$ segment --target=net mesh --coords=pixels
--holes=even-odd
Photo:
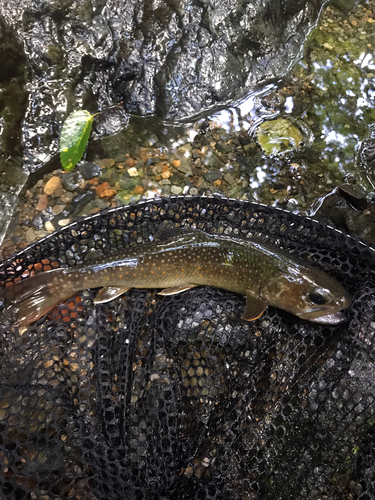
[[[5,303],[0,306],[0,499],[52,499],[205,499],[312,499],[375,499],[375,402],[375,374],[374,355],[375,333],[375,252],[357,239],[306,218],[261,205],[213,197],[171,197],[108,210],[78,221],[29,246],[0,265],[0,286],[55,267],[76,265],[95,254],[109,254],[125,246],[142,244],[162,226],[194,226],[209,232],[257,237],[315,263],[338,279],[353,296],[348,322],[335,327],[313,324],[271,307],[254,323],[241,320],[245,298],[219,289],[201,287],[175,296],[161,297],[153,290],[132,290],[108,304],[92,305],[97,290],[84,290],[26,329],[17,329]]]

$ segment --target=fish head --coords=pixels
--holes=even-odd
[[[351,303],[351,297],[339,282],[321,270],[310,267],[306,267],[302,269],[294,269],[290,270],[284,274],[273,277],[264,284],[260,292],[261,297],[266,300],[269,304],[282,309],[295,315],[303,319],[319,323],[331,325],[339,324],[347,319],[341,311],[349,307]]]

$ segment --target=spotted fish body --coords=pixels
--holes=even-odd
[[[162,295],[176,294],[199,285],[213,286],[244,295],[247,299],[244,319],[252,320],[262,315],[268,305],[279,307],[302,318],[321,323],[336,324],[346,319],[340,311],[350,305],[351,298],[342,286],[326,273],[275,248],[253,240],[222,235],[210,235],[199,230],[176,228],[160,232],[155,241],[141,245],[130,246],[121,254],[105,256],[76,267],[54,269],[27,279],[5,289],[5,296],[17,309],[18,325],[29,324],[48,312],[56,305],[82,290],[89,288],[101,288],[95,303],[110,301],[131,288],[163,288]]]

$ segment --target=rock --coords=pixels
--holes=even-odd
[[[222,173],[218,170],[214,169],[212,170],[206,170],[208,171],[203,174],[204,179],[208,182],[211,183],[221,178]]]
[[[184,145],[179,147],[178,150],[186,156],[189,156],[191,152],[192,148],[192,147],[191,143],[188,143]]]
[[[139,185],[137,185],[134,190],[135,193],[138,194],[142,194],[144,193],[144,189],[143,186]]]
[[[33,228],[29,228],[26,232],[26,240],[27,242],[31,242],[35,240],[36,238],[35,232]]]
[[[44,193],[48,195],[52,195],[56,190],[57,189],[61,187],[61,181],[60,177],[55,176],[50,179],[49,179],[44,188]]]
[[[54,226],[51,221],[47,221],[45,224],[45,229],[46,229],[48,233],[50,233],[54,232],[55,229]]]
[[[138,176],[138,172],[137,168],[133,167],[127,170],[127,174],[128,173],[130,177],[136,177]]]
[[[65,173],[62,176],[62,184],[65,189],[72,192],[77,190],[84,180],[82,176],[79,171],[75,171],[71,172]]]
[[[121,178],[120,178],[118,182],[120,187],[124,190],[128,190],[133,188],[138,184],[138,180],[135,178],[130,178],[126,176],[125,176]]]
[[[198,189],[196,187],[192,187],[191,189],[190,187],[189,194],[192,195],[197,195],[198,193]]]
[[[181,193],[182,192],[182,188],[178,186],[174,185],[172,185],[171,188],[171,193],[177,195]]]
[[[35,229],[39,230],[43,228],[43,220],[41,216],[42,215],[37,215],[32,221],[32,223],[35,228]]]
[[[235,181],[235,179],[233,175],[229,173],[226,173],[224,176],[224,180],[229,184],[233,184]]]
[[[65,192],[61,197],[61,201],[64,203],[70,203],[72,200],[74,196],[73,193],[69,192]]]
[[[112,188],[108,182],[104,182],[95,188],[95,191],[98,196],[102,198],[105,197],[109,197],[113,196],[117,193],[116,189]]]
[[[70,219],[68,218],[66,219],[62,219],[58,221],[58,225],[63,227],[64,226],[65,226],[70,223]]]
[[[38,203],[36,207],[36,210],[41,211],[45,210],[48,204],[48,199],[47,194],[43,194],[39,196],[39,198]]]
[[[58,187],[60,188],[56,189],[52,196],[54,197],[52,198],[60,198],[64,193],[65,192],[63,188],[62,187]]]
[[[85,180],[91,179],[98,176],[102,175],[102,170],[98,164],[86,161],[81,161],[77,166],[78,170]]]
[[[76,209],[80,209],[84,206],[88,204],[90,202],[95,198],[95,193],[92,191],[85,191],[87,192],[80,193],[72,198],[72,207]]]
[[[125,164],[126,166],[131,168],[134,167],[135,163],[135,160],[132,158],[128,158],[125,162]]]
[[[98,166],[101,168],[110,168],[115,164],[115,160],[112,158],[108,158],[106,159],[102,159],[97,161]]]
[[[65,206],[66,205],[59,204],[57,205],[56,205],[52,208],[52,212],[54,215],[58,215],[64,210]]]
[[[189,162],[184,160],[178,168],[178,172],[179,171],[183,173],[188,176],[191,176],[192,174],[192,169]]]

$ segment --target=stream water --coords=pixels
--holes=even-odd
[[[314,213],[328,194],[344,183],[348,186],[330,198],[329,213],[334,205],[340,214],[333,223],[345,218],[344,227],[371,241],[373,192],[375,184],[370,125],[375,121],[374,47],[375,43],[375,4],[373,0],[365,2],[342,2],[322,7],[316,1],[286,2],[265,9],[262,2],[253,2],[241,7],[237,4],[208,2],[198,6],[187,2],[146,4],[107,2],[93,2],[78,6],[73,2],[50,2],[43,7],[26,0],[17,3],[7,0],[0,8],[0,49],[4,58],[10,61],[0,73],[0,181],[1,201],[0,232],[4,256],[78,217],[106,207],[130,202],[142,198],[184,193],[197,194],[216,193],[241,199],[250,199],[305,213]],[[95,123],[85,158],[101,168],[83,166],[84,172],[62,173],[57,155],[59,135],[63,121],[69,111],[81,108],[100,113]],[[52,177],[57,177],[55,192],[46,195],[45,186]],[[130,20],[129,7],[136,17]]]

